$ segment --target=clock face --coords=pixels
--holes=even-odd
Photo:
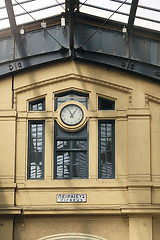
[[[69,104],[65,106],[64,106],[61,111],[60,114],[61,119],[63,122],[64,123],[68,125],[73,126],[78,124],[82,121],[83,117],[83,110],[78,105],[74,104]]]

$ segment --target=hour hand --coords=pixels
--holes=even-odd
[[[73,118],[73,114],[69,108],[68,109],[68,110],[70,114],[70,118]]]

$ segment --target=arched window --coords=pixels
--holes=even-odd
[[[49,236],[39,239],[37,240],[108,240],[97,236],[85,234],[73,233],[68,233],[66,234],[61,234]]]

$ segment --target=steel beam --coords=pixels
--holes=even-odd
[[[79,59],[91,62],[100,63],[105,65],[108,67],[112,67],[130,72],[134,74],[137,74],[142,76],[147,77],[154,80],[160,81],[160,67],[152,64],[150,64],[143,62],[137,61],[133,59],[121,57],[119,56],[115,56],[108,54],[98,53],[90,51],[87,51],[82,48],[78,48],[80,49],[75,49],[75,59]]]
[[[79,5],[79,1],[77,0],[66,0],[66,11],[68,16],[69,22],[69,47],[71,54],[72,57],[74,57],[74,43],[75,27],[75,15],[77,10],[78,12]]]
[[[15,37],[16,37],[17,31],[17,26],[14,13],[13,6],[11,0],[5,0],[5,3],[9,19],[11,30],[12,35]]]
[[[130,11],[129,18],[127,26],[127,31],[129,34],[132,30],[134,22],[137,9],[138,5],[138,1],[140,0],[132,0],[131,8]]]
[[[68,49],[64,48],[62,48],[58,51],[53,51],[49,53],[45,53],[31,56],[25,57],[26,58],[17,59],[0,64],[0,77],[5,75],[10,74],[21,71],[22,70],[27,69],[31,67],[39,66],[42,64],[50,63],[54,61],[64,60],[70,58]]]

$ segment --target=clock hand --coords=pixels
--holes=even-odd
[[[68,110],[70,114],[70,118],[73,118],[73,114],[69,108]]]
[[[76,108],[72,114],[73,115],[74,115],[78,108]]]

